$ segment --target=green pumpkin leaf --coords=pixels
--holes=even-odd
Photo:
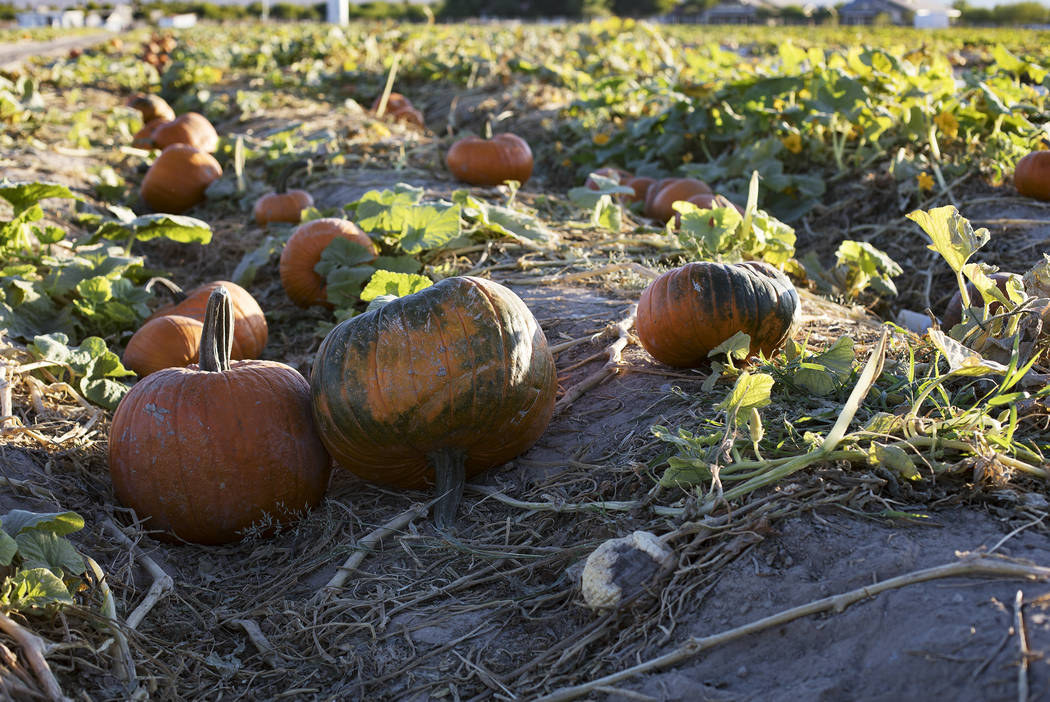
[[[822,396],[831,394],[842,386],[851,376],[855,359],[853,339],[843,336],[836,340],[833,345],[823,352],[809,356],[800,361],[792,377],[792,382],[814,394]]]
[[[24,611],[35,608],[42,608],[56,604],[74,604],[72,597],[64,582],[47,568],[34,568],[19,571],[10,578],[5,588],[6,600],[11,608],[18,611]]]
[[[0,566],[6,566],[11,564],[13,557],[18,553],[18,545],[14,538],[5,531],[0,530]]]
[[[1007,367],[995,361],[983,358],[980,354],[938,330],[928,329],[927,334],[933,344],[941,351],[948,363],[952,374],[970,377],[978,377],[993,374],[1002,374],[1006,372]]]
[[[433,284],[430,279],[422,275],[401,273],[384,270],[376,270],[360,295],[362,301],[368,302],[382,295],[390,295],[401,297],[414,293],[431,286]]]
[[[61,535],[65,535],[79,530],[84,527],[84,520],[80,515],[74,512],[35,513],[24,510],[15,509],[3,515],[0,525],[7,534],[14,536],[29,530],[42,530]]]
[[[348,204],[343,208],[355,211],[355,220],[359,227],[366,232],[398,232],[402,230],[404,212],[421,201],[424,193],[424,189],[399,182],[393,189],[368,191],[359,200]]]
[[[15,538],[25,568],[47,568],[58,577],[64,577],[67,572],[72,575],[79,575],[85,571],[84,559],[67,539],[52,532],[39,529],[32,529],[18,534]]]
[[[287,240],[288,236],[267,235],[257,248],[247,253],[243,256],[232,274],[231,281],[245,287],[249,286],[254,280],[255,276],[260,269],[268,265],[274,256],[279,254]]]
[[[340,309],[347,309],[353,307],[359,300],[363,287],[375,272],[375,268],[370,265],[363,265],[351,267],[341,267],[331,272],[327,277],[326,297],[329,303]]]
[[[727,414],[734,417],[753,408],[760,408],[771,403],[771,390],[775,382],[773,376],[763,373],[752,373],[744,371],[737,379],[732,390],[723,401],[716,406],[717,409],[725,410]]]
[[[106,222],[92,235],[92,241],[97,241],[100,237],[115,240],[124,240],[131,239],[143,241],[159,238],[166,238],[175,242],[207,244],[211,242],[212,232],[210,225],[203,221],[195,218],[181,215],[161,214],[151,214],[137,217],[129,222],[117,221]]]
[[[711,480],[712,474],[709,466],[705,461],[693,458],[689,459],[671,456],[668,460],[668,466],[661,477],[659,483],[663,487],[674,487],[689,488],[697,485],[701,485]]]
[[[928,248],[941,254],[954,272],[960,272],[969,258],[989,241],[990,235],[987,229],[982,228],[975,231],[969,221],[960,215],[956,207],[948,205],[927,211],[917,210],[910,213],[906,216],[917,223],[932,241]]]
[[[897,446],[887,445],[872,442],[868,451],[868,464],[874,467],[882,466],[908,480],[919,480],[922,476],[909,457],[906,451]]]
[[[431,206],[416,206],[407,211],[403,217],[401,236],[399,242],[401,249],[407,253],[415,255],[423,251],[441,248],[460,235],[461,228],[460,207],[454,205],[442,208]]]
[[[13,206],[16,217],[42,200],[49,198],[80,199],[66,187],[57,183],[39,182],[12,182],[5,179],[0,183],[0,197],[8,201]]]
[[[709,351],[708,357],[712,358],[721,354],[725,354],[730,361],[734,359],[741,360],[746,359],[750,352],[751,338],[746,332],[739,331]]]
[[[372,262],[375,257],[374,251],[356,241],[341,237],[336,237],[328,244],[322,252],[319,261],[313,269],[323,277],[328,278],[331,273],[341,268],[349,268]]]
[[[380,256],[375,259],[372,264],[377,270],[383,270],[401,273],[411,274],[418,273],[422,266],[419,260],[412,256],[408,255],[401,256]]]

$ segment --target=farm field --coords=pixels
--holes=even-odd
[[[1009,700],[1050,698],[1050,537],[1047,317],[1050,312],[1050,168],[1025,196],[1013,182],[1019,161],[1050,148],[1050,31],[667,27],[611,19],[582,25],[223,25],[154,35],[143,30],[58,56],[29,57],[0,76],[0,530],[0,699],[167,700]],[[378,319],[383,296],[447,290],[458,276],[482,277],[508,288],[528,306],[552,353],[551,415],[519,431],[506,397],[477,381],[467,413],[497,422],[469,437],[493,453],[535,431],[526,451],[469,479],[450,526],[438,528],[429,514],[434,491],[374,483],[336,465],[320,504],[281,524],[255,524],[238,540],[209,546],[163,537],[129,508],[111,473],[111,428],[121,400],[151,383],[131,371],[130,339],[167,300],[165,279],[188,291],[215,280],[237,283],[259,302],[269,332],[258,358],[285,364],[309,381],[334,362],[326,338],[345,319]],[[778,333],[768,304],[752,335],[788,336],[759,355],[741,335],[710,339],[711,358],[672,366],[657,360],[646,325],[689,328],[671,297],[639,305],[644,290],[666,272],[699,261],[778,268],[801,303]],[[365,239],[336,238],[307,268],[328,304],[295,305],[281,273],[296,223],[257,223],[255,201],[283,186],[311,193],[304,220],[350,219]],[[197,112],[215,127],[214,171],[185,205],[172,196],[211,165],[155,170],[159,122],[146,129],[139,95],[161,96],[178,116]],[[472,186],[452,175],[445,154],[465,135],[514,133],[530,144],[533,164],[520,183]],[[250,444],[271,446],[260,403],[235,407],[210,397],[244,431],[215,442],[184,436],[186,451],[242,452],[237,484],[190,500],[219,506],[258,490]],[[632,551],[612,571],[624,602],[595,609],[583,562],[605,541],[649,531],[663,560]],[[633,177],[700,179],[722,198],[656,212],[631,186]],[[370,438],[369,460],[384,468],[421,434],[460,436],[413,406],[398,431]],[[407,356],[447,340],[385,330],[391,383],[414,391],[424,372]],[[727,318],[761,293],[756,278],[713,306]],[[476,368],[518,358],[516,332]],[[351,393],[314,381],[313,394],[316,409]],[[484,180],[493,166],[475,152],[456,167]],[[974,308],[945,316],[965,280]],[[165,499],[161,481],[134,489]],[[378,394],[365,370],[360,394]]]

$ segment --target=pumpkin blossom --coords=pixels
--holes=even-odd
[[[955,138],[958,134],[958,122],[955,116],[949,112],[941,112],[934,118],[934,122],[941,132],[946,136],[950,138]]]
[[[796,155],[802,151],[801,136],[797,133],[793,133],[781,138],[781,141],[786,149]]]
[[[593,136],[592,140],[594,144],[601,146],[606,145],[610,140],[610,136],[605,133],[598,133]]]
[[[930,174],[923,172],[918,174],[917,179],[919,189],[924,192],[932,189],[934,185],[934,179]]]

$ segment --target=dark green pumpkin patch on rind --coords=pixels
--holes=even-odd
[[[656,359],[668,365],[679,367],[696,367],[706,363],[711,350],[742,330],[751,337],[751,353],[763,352],[768,355],[783,344],[798,323],[800,312],[799,298],[790,281],[780,271],[760,261],[729,264],[699,262],[686,264],[659,277],[643,292],[639,304],[636,326],[642,345]]]
[[[556,384],[556,370],[545,337],[528,308],[513,292],[488,280],[458,276],[344,322],[333,328],[318,351],[311,377],[314,414],[325,445],[339,464],[367,480],[407,488],[421,488],[434,483],[434,471],[427,458],[445,448],[465,451],[467,477],[510,460],[531,446],[544,430],[552,414]]]

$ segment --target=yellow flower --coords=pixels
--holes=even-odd
[[[563,150],[564,146],[562,142],[560,141],[556,141],[554,145],[554,150],[559,153]]]
[[[785,148],[792,153],[797,154],[802,151],[801,136],[797,133],[792,133],[782,138],[780,138]]]
[[[787,106],[784,100],[780,98],[774,98],[772,105],[773,109],[777,111],[782,111]]]
[[[934,118],[934,122],[943,134],[950,138],[955,138],[958,133],[958,121],[952,113],[948,112],[941,112]]]
[[[686,152],[682,157],[682,161],[685,163],[690,163],[693,159],[693,154],[688,152]]]
[[[928,191],[932,189],[934,185],[934,178],[926,172],[918,173],[917,180],[920,191]]]
[[[570,159],[567,158],[562,161],[562,165],[563,167],[567,167],[571,166],[572,163]]]
[[[594,135],[592,139],[594,144],[601,146],[607,144],[610,139],[609,135],[605,133],[599,133]]]

